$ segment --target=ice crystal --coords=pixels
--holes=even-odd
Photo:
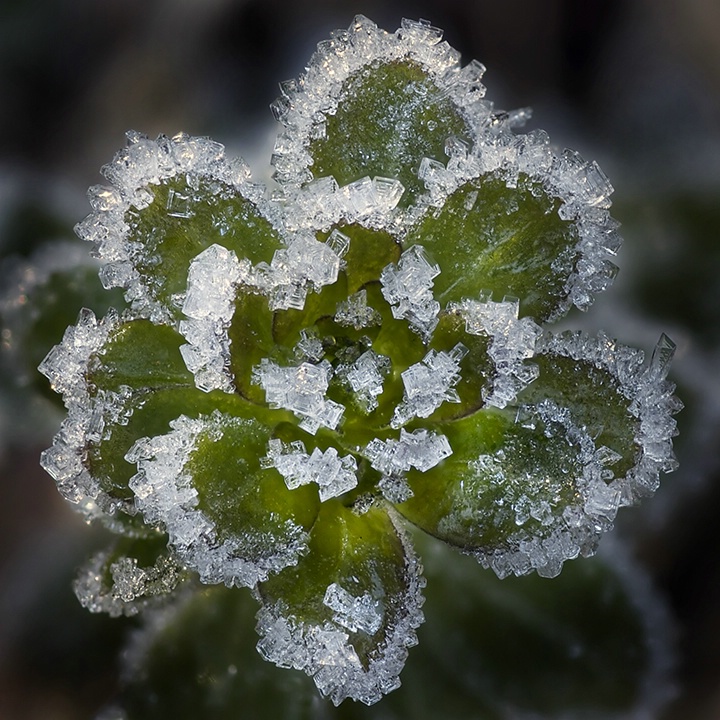
[[[338,304],[335,316],[336,322],[342,326],[347,327],[353,327],[357,330],[364,328],[381,325],[381,316],[379,312],[367,304],[367,293],[366,289],[362,289],[345,300]]]
[[[240,262],[234,253],[219,245],[213,245],[194,258],[189,270],[186,296],[182,311],[189,318],[180,322],[179,329],[189,343],[180,349],[186,365],[194,375],[197,387],[203,390],[221,389],[226,392],[233,392],[232,377],[229,372],[230,352],[227,330],[233,315],[236,286],[250,277],[250,263],[246,260]]]
[[[403,253],[397,265],[387,266],[380,275],[383,296],[392,307],[392,313],[395,318],[407,320],[413,329],[423,336],[429,336],[437,325],[440,308],[432,293],[433,280],[440,272],[440,267],[430,262],[422,246],[414,245]]]
[[[506,299],[501,302],[494,302],[486,297],[480,300],[465,300],[458,305],[450,305],[451,310],[459,311],[465,320],[466,330],[469,334],[486,336],[492,339],[487,353],[494,363],[496,370],[491,391],[484,391],[484,399],[488,405],[502,408],[514,401],[518,392],[538,377],[538,366],[524,362],[534,356],[536,341],[542,330],[531,318],[518,319],[519,303],[517,299]]]
[[[267,402],[270,406],[289,410],[302,419],[301,427],[314,435],[321,426],[336,429],[344,412],[344,406],[325,397],[332,372],[331,364],[325,361],[317,365],[305,362],[296,367],[281,367],[266,358],[253,370],[253,380],[265,390]]]
[[[325,453],[316,448],[308,455],[302,442],[296,441],[288,445],[277,439],[271,439],[268,454],[262,462],[269,467],[275,467],[283,477],[290,490],[312,482],[318,484],[321,501],[338,496],[354,488],[357,484],[357,464],[354,457],[350,455],[339,457],[336,448],[329,448]]]
[[[389,358],[378,354],[371,350],[367,350],[354,361],[351,365],[339,367],[337,373],[341,378],[345,379],[350,387],[356,394],[360,405],[368,412],[378,407],[378,398],[383,392],[384,377],[390,371],[390,363]]]
[[[374,634],[380,629],[382,622],[382,612],[377,603],[368,592],[359,597],[355,597],[349,593],[337,583],[331,583],[326,590],[323,600],[325,605],[334,611],[333,620],[352,632],[362,631],[370,635]]]
[[[111,555],[107,552],[100,552],[92,558],[82,570],[73,587],[76,595],[83,606],[95,613],[104,612],[115,618],[121,615],[133,616],[150,606],[163,600],[165,595],[173,591],[181,580],[183,573],[181,567],[171,558],[162,555],[150,567],[140,567],[136,558],[122,557],[109,565],[111,586],[106,588],[104,575]]]
[[[402,373],[404,388],[404,399],[396,408],[392,421],[392,427],[401,427],[415,417],[427,418],[444,402],[459,402],[459,397],[454,388],[460,378],[460,361],[468,351],[462,344],[458,344],[448,353],[430,350],[420,363],[416,363]]]
[[[366,447],[364,452],[374,468],[389,476],[399,475],[413,468],[423,472],[433,467],[452,454],[452,450],[446,437],[440,434],[430,433],[426,430],[416,430],[410,433],[401,428],[399,439],[383,441],[376,439],[372,440]]]

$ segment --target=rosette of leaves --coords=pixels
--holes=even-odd
[[[300,80],[284,84],[274,112],[284,126],[272,156],[280,191],[272,195],[251,180],[245,163],[226,159],[222,145],[182,134],[153,141],[136,133],[103,172],[111,184],[90,189],[93,212],[76,229],[104,262],[100,275],[105,287],[123,286],[130,309],[98,319],[87,310],[40,366],[67,405],[68,417],[42,461],[70,503],[119,533],[116,545],[93,559],[75,589],[92,610],[131,614],[198,579],[202,583],[249,587],[258,601],[259,652],[277,665],[304,670],[336,705],[348,697],[371,704],[395,688],[422,617],[422,569],[403,527],[409,522],[498,573],[557,575],[565,560],[591,554],[619,508],[655,491],[660,473],[674,469],[672,414],[680,408],[666,375],[673,345],[663,337],[650,360],[604,335],[554,334],[548,326],[574,305],[583,309],[612,281],[620,238],[608,212],[611,187],[598,167],[569,151],[555,153],[543,132],[518,132],[526,112],[502,113],[485,100],[480,63],[461,65],[459,56],[428,23],[407,21],[392,35],[362,17],[321,44]]]

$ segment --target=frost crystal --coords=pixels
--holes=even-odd
[[[424,337],[429,336],[437,325],[440,306],[432,294],[433,280],[440,272],[439,266],[430,263],[423,247],[419,245],[414,245],[402,254],[397,265],[391,264],[384,268],[380,277],[383,295],[392,308],[394,318],[407,320],[413,329]]]
[[[365,328],[377,326],[381,324],[382,318],[379,312],[367,304],[367,291],[362,289],[337,305],[335,320],[338,324],[344,327],[352,327],[358,330]]]
[[[444,402],[460,402],[454,387],[460,379],[460,362],[467,353],[467,349],[460,342],[449,352],[437,352],[431,349],[421,362],[411,366],[401,374],[405,388],[403,401],[396,408],[391,424],[395,428],[401,427],[415,417],[427,418]]]
[[[564,289],[568,299],[561,301],[551,321],[563,316],[573,304],[584,311],[590,307],[594,294],[609,288],[618,270],[612,261],[621,243],[617,222],[609,216],[611,185],[595,162],[587,163],[575,152],[566,150],[560,155],[555,155],[546,132],[539,130],[517,135],[511,126],[515,118],[509,116],[495,116],[495,121],[484,126],[471,151],[464,143],[451,138],[445,147],[450,159],[446,166],[436,160],[426,158],[421,163],[419,173],[427,188],[429,194],[420,200],[423,205],[441,208],[448,197],[463,184],[488,174],[498,174],[510,189],[516,188],[521,174],[536,182],[549,197],[559,199],[562,203],[558,213],[561,219],[573,221],[578,232],[578,242],[573,252],[577,258]]]
[[[385,441],[374,439],[365,447],[364,454],[371,462],[372,467],[384,474],[390,476],[398,476],[413,468],[423,472],[427,471],[452,454],[452,450],[446,437],[442,435],[429,432],[424,429],[416,430],[410,433],[401,428],[399,440],[390,439]]]
[[[320,501],[339,496],[357,486],[357,464],[354,457],[350,455],[339,457],[336,449],[331,447],[324,452],[316,448],[309,456],[302,442],[296,441],[288,445],[277,439],[270,439],[268,454],[261,462],[266,467],[275,467],[283,477],[288,488],[292,489],[314,482],[319,486]]]
[[[148,524],[158,523],[166,527],[171,545],[184,564],[197,571],[202,582],[251,587],[287,566],[295,564],[306,545],[306,533],[289,519],[284,524],[279,535],[269,531],[249,529],[242,535],[232,535],[220,541],[214,524],[198,507],[198,494],[185,468],[201,435],[208,433],[217,440],[221,438],[225,427],[245,420],[225,417],[216,411],[210,418],[193,419],[182,415],[171,423],[172,431],[166,435],[138,440],[127,453],[126,460],[138,466],[138,473],[131,478],[129,485],[135,496],[135,503]]]
[[[361,407],[368,413],[378,407],[378,396],[382,394],[384,378],[391,368],[389,358],[378,354],[371,350],[367,350],[350,365],[341,365],[337,370],[337,375],[346,381],[349,386],[356,394]]]
[[[102,350],[110,335],[120,322],[117,312],[111,311],[99,322],[90,310],[84,309],[80,314],[76,325],[67,328],[62,342],[51,350],[38,368],[50,381],[53,388],[62,394],[68,413],[53,441],[53,446],[41,453],[40,464],[54,478],[63,497],[75,505],[90,519],[104,513],[113,514],[123,503],[117,500],[111,500],[101,488],[98,480],[91,475],[84,464],[88,443],[102,436],[106,422],[122,422],[121,414],[130,393],[130,388],[121,388],[119,392],[99,392],[93,397],[89,396],[85,375],[90,359]]]
[[[438,85],[438,93],[452,100],[466,117],[469,124],[479,126],[487,117],[490,111],[482,99],[485,91],[480,81],[485,69],[478,61],[461,67],[459,53],[441,40],[442,32],[426,23],[404,20],[401,28],[391,35],[364,17],[358,15],[348,29],[335,34],[333,40],[318,45],[318,49],[308,65],[306,73],[298,81],[281,85],[282,96],[273,104],[274,115],[287,127],[276,142],[272,159],[277,179],[286,184],[297,186],[311,179],[309,154],[304,139],[322,137],[325,131],[325,117],[336,112],[345,81],[374,62],[409,61],[420,66],[434,77]],[[392,187],[386,193],[393,201],[400,192],[399,186]],[[387,185],[398,181],[375,178],[373,182]]]
[[[214,389],[233,392],[233,379],[228,369],[230,362],[230,342],[227,331],[232,318],[237,285],[250,278],[250,263],[245,259],[239,261],[234,253],[219,245],[212,245],[194,259],[189,268],[186,298],[182,310],[188,319],[180,322],[179,329],[188,341],[180,350],[187,367],[194,375],[197,387],[207,392]]]
[[[380,629],[382,622],[382,610],[369,593],[365,593],[359,597],[355,597],[342,588],[339,584],[333,583],[328,586],[322,602],[334,612],[333,620],[352,632],[361,631],[370,635],[374,634]]]
[[[295,202],[292,214],[285,219],[285,227],[291,232],[306,230],[327,229],[338,223],[347,224],[358,223],[366,227],[385,228],[388,223],[388,217],[394,217],[393,212],[405,190],[400,180],[380,177],[365,177],[341,187],[337,183],[333,177],[318,178],[298,189],[292,191]],[[281,136],[278,147],[283,147]],[[332,233],[340,233],[335,228]]]
[[[559,573],[565,560],[593,554],[602,533],[610,529],[620,503],[619,481],[607,483],[605,468],[617,460],[617,456],[606,448],[596,449],[592,439],[585,430],[574,423],[568,410],[546,400],[537,405],[524,407],[519,422],[530,427],[539,427],[548,439],[562,449],[571,446],[574,451],[559,469],[550,472],[541,461],[517,475],[504,448],[489,454],[482,454],[468,464],[473,473],[465,482],[465,491],[471,494],[486,492],[488,487],[499,494],[493,509],[484,508],[479,514],[472,500],[465,508],[460,503],[438,526],[443,532],[452,531],[457,518],[483,525],[506,523],[509,514],[518,529],[507,537],[502,547],[484,547],[473,552],[481,565],[492,569],[501,578],[509,574],[523,575],[534,568],[543,577],[554,577]],[[575,477],[574,501],[559,500],[563,492],[563,483],[569,477]]]
[[[340,421],[345,408],[340,404],[324,397],[333,371],[330,363],[325,360],[316,365],[305,362],[296,367],[281,367],[267,359],[263,359],[259,366],[253,367],[253,382],[259,385],[265,390],[267,403],[272,407],[288,409],[303,420],[299,426],[312,434],[316,433],[320,426],[335,429]]]
[[[480,301],[465,299],[459,304],[450,304],[449,310],[459,312],[465,320],[466,330],[469,334],[488,336],[491,340],[488,353],[495,366],[496,373],[492,381],[492,391],[483,390],[483,398],[488,405],[503,408],[514,401],[519,391],[538,377],[538,367],[532,364],[526,364],[525,360],[534,357],[536,341],[543,330],[530,318],[518,319],[519,303],[517,299],[506,299],[500,303],[482,297]]]
[[[347,249],[348,243],[339,238],[342,234],[338,232],[330,237],[327,243],[319,242],[310,236],[296,234],[286,248],[275,251],[270,265],[259,263],[253,283],[263,292],[270,295],[270,310],[303,309],[308,289],[318,290],[324,286],[335,283],[337,279],[342,257]]]
[[[318,363],[323,359],[324,353],[324,349],[322,341],[312,333],[304,329],[301,333],[301,339],[296,345],[294,349],[294,353],[297,358],[302,361],[308,361],[312,363]]]
[[[641,351],[621,345],[601,332],[595,339],[583,333],[566,332],[556,336],[545,334],[538,346],[537,353],[545,352],[588,362],[608,371],[619,381],[620,390],[625,397],[633,399],[629,411],[639,422],[639,430],[635,440],[642,453],[623,483],[619,484],[621,505],[630,505],[655,491],[659,484],[659,473],[673,471],[678,466],[672,448],[672,438],[677,434],[676,423],[672,416],[684,406],[673,394],[676,386],[666,379],[675,346],[666,336],[662,334],[648,365],[643,365],[644,355]]]

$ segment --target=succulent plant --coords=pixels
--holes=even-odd
[[[566,560],[592,554],[618,510],[655,491],[660,473],[674,469],[672,416],[680,407],[666,378],[673,346],[663,335],[650,360],[606,336],[551,330],[573,305],[583,310],[612,282],[620,236],[608,210],[612,188],[597,164],[552,147],[544,131],[520,132],[528,111],[498,112],[484,97],[482,64],[465,64],[432,25],[407,20],[391,35],[361,16],[321,44],[300,80],[284,83],[274,113],[284,126],[272,155],[278,187],[272,191],[252,182],[244,161],[227,159],[221,145],[207,138],[128,135],[128,144],[103,171],[111,185],[90,188],[91,214],[76,227],[80,237],[94,244],[104,286],[125,288],[129,309],[100,319],[86,310],[40,367],[67,404],[68,416],[42,462],[66,498],[92,520],[104,523],[119,535],[116,545],[92,559],[75,588],[90,610],[130,614],[196,582],[250,588],[258,601],[259,652],[279,666],[303,669],[336,705],[348,697],[372,704],[394,688],[422,620],[422,568],[405,528],[411,524],[476,559],[501,577],[532,572],[555,577]]]

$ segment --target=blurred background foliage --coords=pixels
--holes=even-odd
[[[593,331],[603,328],[621,341],[650,350],[663,330],[679,345],[673,373],[686,408],[678,418],[680,468],[641,509],[622,511],[616,533],[648,572],[675,620],[677,697],[661,712],[663,720],[720,718],[720,536],[716,529],[720,503],[720,279],[720,7],[715,0],[506,0],[383,1],[295,0],[5,0],[0,8],[0,310],[3,314],[0,394],[0,717],[12,720],[91,718],[116,691],[121,649],[136,622],[92,616],[80,607],[69,588],[72,576],[97,539],[64,504],[36,460],[60,422],[61,412],[34,372],[44,343],[57,342],[83,302],[100,312],[120,298],[102,293],[90,267],[43,280],[40,294],[33,263],[40,255],[76,253],[71,227],[89,211],[84,188],[101,181],[97,171],[123,143],[125,130],[133,128],[152,136],[180,131],[213,137],[250,162],[257,179],[267,179],[275,126],[267,107],[277,94],[277,82],[298,75],[317,43],[360,11],[390,31],[405,17],[430,19],[467,61],[476,57],[487,66],[488,95],[500,108],[533,107],[532,127],[544,127],[553,140],[599,162],[616,188],[614,215],[623,223],[625,240],[616,284],[587,315],[573,314],[565,324]],[[551,645],[538,645],[533,622],[507,623],[518,633],[499,642],[483,631],[483,619],[502,616],[485,605],[463,609],[447,585],[463,589],[474,599],[493,595],[503,609],[523,581],[496,582],[465,563],[438,563],[431,554],[426,625],[403,677],[409,692],[386,699],[385,718],[418,712],[405,698],[422,695],[423,677],[448,686],[455,718],[495,717],[481,697],[514,697],[509,717],[560,717],[541,689],[567,695],[558,678],[592,673],[592,662],[578,665],[568,656],[568,673],[558,672]],[[219,597],[244,653],[236,665],[271,694],[279,672],[255,656],[252,609],[245,593],[239,601]],[[257,706],[258,716],[325,717],[326,709],[294,674],[270,706]],[[572,578],[603,572],[603,562],[571,563],[555,585],[555,600],[543,600],[547,581],[527,580],[524,593],[551,606],[575,587],[594,587]],[[130,684],[126,699],[138,717],[181,717],[165,707],[159,679],[157,698],[148,697],[145,685]],[[475,674],[471,683],[428,672],[422,662],[442,663],[443,638],[458,644],[456,657]],[[169,628],[169,645],[157,644],[144,671],[152,678],[165,652],[182,664],[183,650]],[[221,632],[200,600],[177,611],[191,614],[209,634]],[[630,666],[627,649],[598,646],[599,658]],[[519,665],[529,646],[543,668],[537,676]],[[200,669],[187,665],[173,671],[202,685]],[[194,710],[188,717],[224,717],[218,710]],[[597,616],[586,614],[589,645]],[[650,687],[649,697],[664,697],[668,687]],[[346,707],[345,717],[363,717],[362,709]],[[495,656],[504,674],[488,671]],[[501,646],[517,648],[501,660]],[[439,695],[424,703],[430,713]]]

